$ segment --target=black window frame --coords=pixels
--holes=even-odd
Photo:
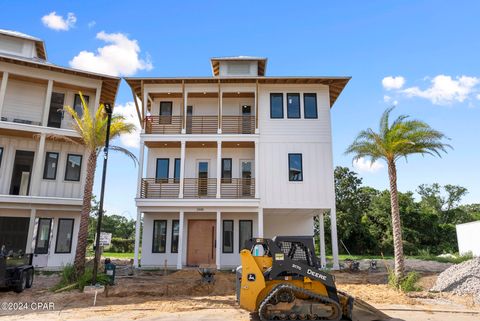
[[[58,167],[59,159],[59,153],[57,152],[46,152],[45,159],[43,175],[43,179],[48,180],[56,180]],[[57,156],[56,160],[54,173],[53,178],[47,177],[47,170],[49,155],[51,155],[53,154]]]
[[[284,117],[284,100],[283,93],[270,93],[270,118],[273,119],[283,119]],[[273,102],[272,98],[275,96],[277,96],[281,97],[281,116],[275,117],[274,118],[273,111]]]
[[[232,183],[233,169],[233,162],[232,158],[222,158],[221,161],[221,175],[222,183]],[[230,164],[230,168],[229,173],[230,173],[230,177],[225,177],[224,172],[225,174],[225,166],[224,162],[229,160]]]
[[[166,253],[167,241],[167,228],[168,230],[167,220],[153,220],[153,225],[152,244],[152,253]],[[165,242],[164,246],[163,251],[156,251],[155,248],[155,244],[156,226],[156,222],[161,222],[165,224]]]
[[[300,94],[298,93],[288,93],[286,94],[287,98],[286,106],[287,108],[287,118],[290,119],[300,119],[301,117],[301,113],[300,98]],[[296,116],[291,116],[290,113],[290,109],[289,98],[290,96],[294,96],[298,98],[298,117]]]
[[[318,107],[317,94],[315,93],[304,93],[303,95],[304,113],[304,118],[307,119],[318,119]],[[315,116],[307,116],[307,110],[306,97],[312,97],[314,98],[315,106]]]
[[[4,147],[0,147],[0,168],[1,168],[3,157],[4,151]]]
[[[234,253],[234,220],[223,220],[222,225],[222,253]],[[225,248],[225,224],[227,223],[231,223],[231,243],[232,241],[231,247],[231,251],[227,251]]]
[[[76,94],[75,93],[74,98],[73,108],[80,118],[83,117],[83,108],[80,97],[80,94]],[[89,95],[86,95],[82,94],[82,95],[84,99],[86,104],[89,105]],[[80,105],[81,110],[80,108],[81,114],[77,109],[77,98]]]
[[[239,252],[241,251],[244,245],[245,244],[241,244],[241,238],[242,234],[241,232],[242,226],[242,222],[248,222],[250,223],[251,237],[252,239],[253,237],[253,220],[239,220],[239,234],[238,238],[239,242]]]
[[[73,182],[78,182],[81,180],[81,176],[83,159],[83,155],[79,154],[72,154],[68,153],[67,156],[65,168],[64,180],[66,181]],[[78,179],[67,179],[68,165],[70,156],[76,156],[80,157],[79,175]]]
[[[171,242],[170,253],[178,253],[178,248],[179,240],[180,234],[179,236],[180,230],[180,225],[179,227],[180,221],[176,219],[174,219],[173,221],[172,219],[171,234]],[[176,242],[174,240],[174,223],[177,223],[178,225],[178,231],[177,238]],[[176,247],[176,251],[174,251],[174,243],[176,243]]]
[[[169,175],[170,171],[170,159],[168,158],[156,158],[156,163],[155,180],[157,182],[168,182]],[[167,162],[167,177],[161,178],[158,177],[158,164],[160,160],[166,160]]]
[[[289,153],[288,156],[288,177],[290,182],[302,182],[303,180],[303,154],[301,153]],[[300,179],[292,179],[290,174],[291,162],[291,156],[300,156]]]
[[[173,174],[174,181],[175,183],[179,183],[180,179],[181,165],[181,159],[179,158],[174,158],[174,176]],[[177,161],[178,163],[178,171],[177,168]]]
[[[55,250],[55,254],[66,254],[71,253],[73,240],[73,233],[75,222],[76,221],[72,218],[59,218],[58,221],[57,231],[56,235]],[[72,223],[70,232],[71,234],[71,238],[69,244],[69,249],[67,252],[59,251],[57,249],[58,247],[59,231],[61,225],[60,222],[63,221],[71,221]]]
[[[48,254],[49,249],[50,245],[51,232],[52,228],[52,218],[39,218],[38,221],[37,228],[37,232],[36,236],[35,245],[34,254]],[[39,232],[39,228],[42,220],[49,221],[49,230],[47,242],[46,252],[41,251],[43,252],[38,251],[38,243],[40,234]]]

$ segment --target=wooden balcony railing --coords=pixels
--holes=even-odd
[[[145,118],[145,132],[148,134],[176,134],[181,133],[182,127],[182,116],[149,116]]]
[[[218,116],[187,116],[186,119],[186,126],[185,126],[187,134],[213,134],[217,133],[218,129]]]
[[[179,183],[178,179],[169,178],[164,179],[148,178],[142,178],[141,187],[141,198],[178,198],[179,194]]]
[[[221,198],[255,198],[255,178],[233,178],[229,179],[223,178],[221,180]]]
[[[255,134],[255,116],[230,116],[224,115],[226,116],[222,116],[222,133],[229,134]]]
[[[184,178],[184,198],[216,198],[216,178]]]

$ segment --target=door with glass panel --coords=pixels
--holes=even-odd
[[[201,197],[208,196],[208,168],[209,166],[208,161],[198,161],[198,183],[197,188],[198,196]]]
[[[187,134],[191,134],[192,133],[193,113],[193,106],[187,106],[186,123],[186,132]]]
[[[253,194],[252,174],[253,170],[253,161],[251,160],[241,160],[240,163],[241,185],[241,196],[248,197],[252,196]]]
[[[52,227],[52,218],[38,218],[36,227],[35,246],[34,251],[33,262],[32,262],[35,267],[43,267],[47,266],[51,235]]]
[[[248,134],[252,133],[252,129],[251,118],[252,115],[251,110],[251,106],[249,105],[242,105],[241,109],[242,115],[242,134]]]
[[[170,101],[161,101],[160,104],[159,123],[164,125],[173,123],[172,122],[172,102]]]

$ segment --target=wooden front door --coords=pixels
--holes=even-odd
[[[197,266],[201,264],[215,264],[216,260],[215,255],[215,220],[188,220],[188,233],[187,256],[187,265],[192,266]]]

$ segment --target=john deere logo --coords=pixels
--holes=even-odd
[[[252,281],[252,282],[256,280],[256,275],[254,274],[248,274],[247,279],[248,281]]]

